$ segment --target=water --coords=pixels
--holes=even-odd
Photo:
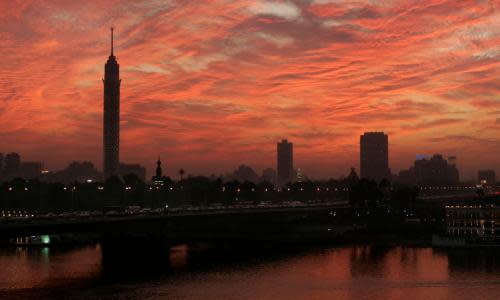
[[[176,247],[164,255],[170,259],[156,258],[157,263],[151,264],[151,258],[144,260],[131,256],[121,261],[103,261],[100,246],[95,246],[63,251],[45,248],[37,249],[0,249],[0,299],[255,299],[450,299],[500,299],[500,255],[493,251],[441,251],[425,248],[346,246],[336,248],[309,250],[278,250],[263,252],[253,250],[243,253],[239,250],[191,249],[185,246]]]

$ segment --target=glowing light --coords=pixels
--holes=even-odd
[[[42,243],[48,245],[46,244],[50,244],[50,236],[48,235],[42,235],[41,238],[42,239]]]

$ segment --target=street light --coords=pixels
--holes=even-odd
[[[71,190],[71,203],[72,211],[76,210],[75,209],[74,204],[74,193],[76,189],[76,188],[74,185]]]

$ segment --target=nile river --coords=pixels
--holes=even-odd
[[[46,248],[32,249],[0,249],[0,299],[215,299],[406,299],[500,299],[500,255],[493,251],[447,251],[423,248],[352,246],[311,250],[278,250],[262,252],[248,251],[241,255],[239,250],[190,249],[184,246],[174,248],[162,258],[157,258],[157,263],[131,256],[119,262],[108,262],[102,258],[100,246],[94,246],[64,251]]]

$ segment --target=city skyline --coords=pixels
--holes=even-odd
[[[60,169],[73,160],[92,160],[96,166],[102,166],[102,84],[102,60],[108,50],[107,30],[112,24],[120,28],[117,46],[126,83],[122,95],[122,161],[140,163],[151,169],[158,154],[168,158],[166,174],[173,176],[181,167],[194,174],[222,173],[242,163],[259,170],[274,165],[276,142],[284,138],[293,139],[296,165],[315,178],[335,177],[347,173],[352,165],[359,170],[357,137],[365,131],[383,131],[390,135],[390,166],[394,174],[412,164],[417,154],[457,155],[463,178],[475,178],[478,169],[498,169],[500,145],[496,137],[498,130],[498,67],[499,13],[493,1],[477,4],[446,1],[421,4],[411,2],[402,7],[392,2],[348,5],[345,1],[280,2],[262,1],[244,5],[235,2],[218,11],[216,5],[195,7],[175,2],[166,4],[143,1],[109,5],[90,2],[83,8],[70,3],[46,7],[39,3],[12,4],[3,2],[0,7],[13,16],[1,18],[4,47],[0,51],[1,72],[0,96],[4,101],[0,116],[4,122],[0,132],[3,143],[0,152],[20,151],[28,160],[41,161],[50,169]],[[419,24],[420,31],[412,31],[405,36],[398,35],[414,26],[407,19]],[[38,26],[46,16],[52,28]],[[439,16],[430,22],[425,22],[428,16]],[[310,32],[318,33],[318,39],[312,38]],[[198,22],[189,22],[191,13]]]

